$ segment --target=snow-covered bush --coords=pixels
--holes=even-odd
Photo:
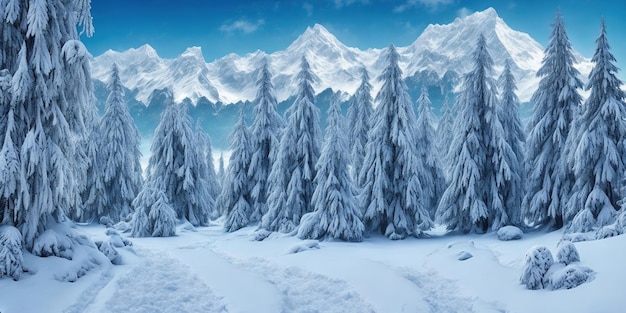
[[[587,232],[592,231],[596,223],[595,219],[592,212],[588,209],[583,210],[576,214],[568,230],[571,232]]]
[[[528,251],[525,256],[523,265],[522,274],[519,281],[529,289],[536,290],[545,288],[547,284],[546,274],[554,262],[550,250],[544,246],[535,246]]]
[[[20,279],[23,271],[22,265],[23,261],[21,238],[21,234],[17,228],[10,226],[2,226],[0,229],[0,279],[6,276],[10,276],[16,281]]]
[[[65,258],[71,260],[73,256],[72,245],[71,239],[67,237],[52,230],[46,230],[35,240],[33,248],[33,254],[43,257],[53,256],[57,256]]]
[[[564,289],[571,289],[576,287],[584,283],[589,281],[594,278],[594,271],[587,267],[576,264],[562,267],[560,266],[555,266],[549,271],[549,275],[548,287],[553,290]]]
[[[593,240],[593,238],[587,233],[567,233],[569,234],[564,234],[562,238],[561,237],[561,241],[569,241],[573,243],[577,242]]]
[[[111,263],[115,265],[119,265],[122,264],[122,257],[114,246],[111,241],[101,242],[103,241],[99,241],[95,243],[101,253],[102,252],[108,259],[109,259]]]
[[[598,239],[603,239],[621,235],[622,232],[617,224],[614,224],[610,225],[604,226],[598,229],[595,233],[595,239],[600,240]]]
[[[566,265],[576,262],[580,262],[580,257],[578,252],[575,246],[572,242],[568,241],[561,241],[557,247],[557,252],[556,259],[557,257],[557,262]]]
[[[506,226],[501,228],[497,231],[497,233],[498,239],[502,241],[518,240],[522,238],[523,234],[522,230],[517,227],[513,226]]]
[[[287,253],[289,254],[293,254],[314,249],[320,249],[319,242],[320,241],[314,240],[307,240],[290,248]]]

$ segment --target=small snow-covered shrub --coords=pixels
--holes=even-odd
[[[10,226],[2,226],[0,229],[0,279],[7,276],[11,277],[16,281],[20,279],[23,271],[22,265],[23,263],[22,244],[21,246],[22,235],[17,228]]]
[[[288,254],[293,254],[297,253],[314,249],[320,249],[319,242],[320,241],[314,240],[306,240],[308,241],[304,241],[300,244],[296,245],[289,249]]]
[[[111,227],[114,224],[112,220],[109,216],[102,216],[99,221],[99,224]]]
[[[544,246],[535,246],[528,251],[525,256],[523,265],[522,274],[520,278],[520,283],[524,284],[527,288],[532,290],[543,289],[546,285],[547,281],[545,278],[546,274],[554,262],[550,250]]]
[[[72,247],[72,243],[69,237],[49,229],[45,231],[35,240],[32,253],[35,255],[43,257],[56,256],[62,257],[72,261],[73,254]]]
[[[197,232],[197,230],[190,222],[186,221],[180,226],[180,230],[184,232]]]
[[[549,287],[554,290],[563,289],[571,289],[576,287],[580,285],[593,279],[595,272],[587,267],[576,264],[568,265],[562,268],[560,267],[556,267],[550,271]]]
[[[110,260],[112,264],[117,265],[123,264],[122,263],[122,257],[114,246],[110,241],[105,241],[107,242],[96,242],[96,246],[97,246],[100,252],[101,252]]]
[[[272,232],[262,229],[261,229],[252,234],[254,235],[253,240],[256,241],[262,241],[269,237],[272,233]]]
[[[588,232],[592,230],[596,224],[596,220],[594,217],[592,212],[587,208],[577,213],[569,227],[569,232]]]
[[[573,243],[586,241],[593,240],[593,238],[589,235],[591,234],[583,233],[570,233],[568,234],[564,234],[562,238],[561,237],[561,241],[568,241]]]
[[[522,238],[523,234],[522,230],[517,227],[513,226],[504,226],[497,231],[497,235],[499,240],[503,241],[518,240]]]
[[[613,224],[611,225],[604,226],[598,229],[595,233],[595,239],[600,240],[598,239],[603,239],[621,235],[621,231],[617,229],[620,228],[615,224]]]
[[[580,262],[580,257],[578,252],[575,246],[572,242],[566,241],[561,241],[557,248],[557,253],[556,257],[558,262],[563,264],[568,265],[575,262]]]

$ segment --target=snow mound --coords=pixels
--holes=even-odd
[[[470,253],[466,251],[462,251],[457,254],[458,256],[458,260],[460,261],[464,261],[469,259],[473,257],[474,256]]]
[[[307,240],[290,248],[287,253],[289,254],[293,254],[314,249],[320,249],[319,242],[318,240]]]
[[[523,234],[522,230],[517,227],[513,226],[504,226],[497,231],[497,235],[499,240],[503,241],[518,240],[522,238]]]
[[[122,278],[117,281],[117,289],[106,304],[106,312],[127,312],[132,313],[165,312],[227,312],[226,308],[217,297],[213,294],[211,289],[203,283],[184,266],[180,262],[160,254],[156,254],[143,251],[139,254],[145,257],[146,262],[136,267]]]
[[[555,264],[550,270],[548,274],[549,280],[549,286],[551,290],[567,289],[571,289],[576,287],[595,278],[595,272],[587,267],[576,264],[571,264],[566,266],[562,264]]]

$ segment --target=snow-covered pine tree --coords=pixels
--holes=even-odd
[[[361,72],[361,82],[355,93],[350,100],[347,116],[348,128],[348,135],[351,154],[350,155],[352,167],[351,168],[353,180],[358,183],[358,177],[361,170],[365,153],[365,147],[367,143],[367,137],[370,127],[370,122],[373,111],[373,103],[371,93],[372,88],[369,75],[366,69],[362,67]]]
[[[203,129],[199,120],[196,123],[196,136],[198,140],[198,147],[204,155],[204,158],[206,162],[207,175],[206,179],[209,187],[209,194],[213,199],[217,200],[222,190],[222,183],[218,177],[218,175],[215,170],[213,159],[212,144],[210,136]],[[217,218],[225,213],[216,205],[210,213],[211,218]]]
[[[582,210],[589,210],[598,227],[613,223],[617,212],[620,208],[618,203],[622,198],[621,189],[624,185],[624,174],[626,170],[626,153],[624,145],[626,138],[626,111],[625,92],[621,89],[622,83],[616,76],[618,71],[615,58],[611,52],[607,38],[605,24],[602,20],[601,32],[596,41],[597,46],[591,61],[595,64],[590,74],[587,89],[591,89],[591,94],[582,107],[582,112],[577,121],[577,128],[572,130],[572,138],[576,138],[575,145],[568,158],[568,163],[573,169],[576,180],[571,197],[564,213],[564,221],[578,221],[577,214],[583,216]],[[582,225],[572,224],[569,230],[575,232],[583,231]]]
[[[159,191],[163,191],[168,201],[176,213],[177,218],[188,220],[193,226],[206,225],[209,219],[209,214],[215,205],[215,200],[210,196],[207,175],[205,153],[197,144],[198,140],[191,127],[192,123],[185,106],[171,102],[163,113],[159,124],[156,129],[151,148],[151,155],[147,171],[147,179],[146,184]],[[146,207],[146,204],[137,203]]]
[[[9,200],[0,204],[0,223],[16,226],[20,230],[25,248],[32,251],[39,235],[65,219],[65,213],[75,209],[80,202],[78,178],[83,177],[84,166],[83,159],[77,153],[76,147],[87,134],[87,117],[93,105],[88,71],[86,65],[87,51],[78,40],[77,25],[81,25],[88,36],[94,31],[91,22],[90,5],[88,0],[58,1],[4,1],[0,25],[0,32],[3,36],[0,52],[0,69],[7,69],[12,76],[11,105],[13,112],[13,124],[9,132],[13,146],[7,152],[18,152],[19,171],[6,181],[8,171],[13,171],[16,159],[12,158],[11,167],[2,169],[3,199]],[[78,80],[68,83],[68,77],[73,77]],[[8,142],[5,131],[3,146]]]
[[[123,98],[124,94],[124,89],[119,76],[119,71],[116,65],[113,65],[109,85],[110,92],[105,113],[99,125],[98,138],[92,138],[97,142],[96,158],[93,170],[96,177],[95,187],[89,196],[87,204],[91,204],[91,210],[98,219],[105,217],[114,223],[126,219],[133,211],[132,202],[141,189],[142,181],[142,171],[140,163],[141,154],[139,150],[140,134],[130,114]]]
[[[434,125],[435,121],[435,117],[432,111],[432,106],[426,86],[423,86],[418,102],[418,113],[416,125],[416,141],[417,146],[418,160],[421,164],[417,167],[426,169],[422,172],[418,172],[418,176],[422,187],[422,199],[423,207],[429,212],[431,219],[434,219],[438,203],[445,189],[446,185],[445,180],[440,161],[437,151]]]
[[[374,113],[366,147],[366,155],[358,181],[364,182],[359,201],[364,211],[363,221],[367,230],[380,232],[392,239],[402,239],[408,236],[418,235],[433,226],[427,210],[422,205],[422,187],[417,173],[425,171],[418,159],[416,133],[416,115],[398,64],[399,56],[394,46],[390,45],[387,52],[387,66],[378,79],[384,83],[376,98],[378,104]]]
[[[574,58],[571,45],[567,36],[562,18],[559,11],[557,15],[550,41],[546,49],[542,65],[537,74],[541,79],[537,90],[533,95],[531,100],[534,104],[533,113],[528,125],[528,134],[526,144],[526,160],[525,164],[527,176],[526,191],[522,206],[522,216],[532,225],[549,224],[559,228],[570,221],[563,214],[574,181],[572,172],[566,165],[567,154],[569,149],[566,145],[573,118],[573,113],[582,101],[577,89],[582,87],[582,83],[578,77],[579,73],[573,66]]]
[[[498,109],[498,114],[503,131],[503,138],[507,144],[501,147],[503,159],[493,161],[500,164],[500,169],[498,173],[497,183],[502,200],[508,219],[508,223],[513,225],[522,226],[521,210],[521,206],[524,195],[524,189],[525,173],[524,160],[525,154],[524,150],[525,136],[519,114],[519,100],[515,94],[516,86],[515,78],[512,74],[510,60],[507,60],[503,71],[499,79],[501,90],[500,105]]]
[[[286,113],[288,117],[288,122],[282,133],[280,146],[270,174],[270,194],[268,198],[268,213],[263,216],[261,227],[269,231],[290,232],[296,228],[304,214],[312,211],[311,202],[312,195],[315,188],[314,179],[316,172],[315,166],[320,154],[320,140],[321,132],[319,124],[319,111],[315,103],[315,95],[312,86],[314,75],[306,58],[302,56],[301,69],[298,75],[298,93],[295,101]]]
[[[81,193],[83,205],[75,210],[70,211],[68,215],[73,221],[80,222],[89,222],[98,221],[97,217],[98,207],[102,207],[106,205],[107,199],[104,190],[104,186],[102,178],[103,168],[102,160],[98,156],[98,151],[100,148],[102,138],[98,124],[92,127],[86,141],[83,145],[83,149],[88,158],[85,180],[85,186]]]
[[[166,194],[158,185],[158,180],[154,181],[147,181],[133,202],[133,206],[135,207],[135,211],[131,220],[131,235],[134,237],[167,237],[175,235],[176,217],[176,213],[172,207]]]
[[[62,47],[63,66],[66,70],[64,74],[64,81],[69,82],[65,97],[78,104],[74,109],[68,102],[65,109],[69,120],[79,121],[72,126],[74,146],[73,156],[70,161],[74,170],[74,174],[68,184],[71,188],[72,202],[67,212],[70,216],[76,213],[80,215],[86,209],[82,195],[86,192],[92,180],[88,176],[99,161],[95,155],[97,142],[91,142],[93,135],[98,135],[99,118],[95,104],[94,90],[90,72],[90,63],[92,57],[83,44],[78,40],[68,40]]]
[[[339,97],[337,93],[334,97],[328,112],[328,123],[323,150],[317,164],[317,173],[315,179],[316,186],[312,199],[312,204],[314,211],[306,214],[302,217],[298,235],[301,239],[319,239],[330,238],[351,241],[361,241],[364,229],[356,199],[356,191],[349,173],[349,155],[346,148],[348,144],[344,128],[344,121],[340,112]]]
[[[226,175],[225,172],[224,159],[223,152],[221,152],[218,161],[218,166],[217,177],[220,184],[222,185],[224,184],[225,176]]]
[[[242,108],[238,121],[235,125],[231,134],[231,143],[230,147],[231,153],[227,170],[227,178],[222,190],[221,199],[220,204],[225,206],[226,214],[226,220],[224,226],[224,230],[228,232],[232,232],[249,225],[252,221],[253,208],[251,204],[251,194],[253,183],[249,174],[249,170],[253,153],[251,141],[251,135],[245,120],[245,116]]]
[[[268,179],[279,145],[280,134],[281,130],[284,126],[284,120],[276,111],[277,103],[272,82],[272,75],[269,68],[268,60],[266,58],[261,68],[259,78],[257,84],[258,88],[254,110],[254,120],[251,127],[251,134],[252,156],[248,174],[252,182],[251,197],[252,215],[249,216],[250,222],[258,222],[268,210],[267,200],[269,195],[269,184]]]
[[[441,108],[441,115],[436,130],[436,141],[437,157],[439,158],[445,178],[446,183],[450,184],[450,178],[449,171],[450,165],[448,161],[448,151],[453,138],[454,130],[454,123],[455,117],[449,103],[449,98],[447,92],[445,94],[444,101]]]
[[[485,38],[481,33],[474,56],[474,68],[465,76],[462,94],[459,97],[459,114],[456,120],[457,130],[450,147],[451,159],[451,183],[444,193],[437,210],[437,220],[449,229],[465,232],[485,232],[490,227],[499,228],[508,222],[502,198],[497,187],[502,165],[498,162],[504,158],[502,154],[506,143],[503,138],[503,131],[497,114],[496,87],[492,78],[493,62],[488,52]]]

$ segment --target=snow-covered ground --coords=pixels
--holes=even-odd
[[[93,269],[75,282],[60,282],[54,279],[65,272],[70,261],[54,257],[44,258],[25,255],[25,266],[36,274],[25,274],[18,283],[8,279],[0,279],[0,313],[25,312],[584,312],[623,312],[621,295],[626,277],[625,258],[626,235],[602,240],[574,243],[581,256],[581,264],[596,271],[595,279],[574,289],[552,291],[546,290],[530,291],[518,282],[526,250],[536,245],[545,245],[555,253],[562,231],[532,233],[517,241],[500,242],[496,234],[476,235],[441,234],[441,229],[435,230],[430,238],[391,241],[383,237],[373,236],[360,243],[302,241],[292,236],[275,234],[260,242],[252,240],[255,227],[249,227],[230,234],[223,233],[220,224],[191,231],[178,227],[177,236],[168,238],[130,238],[134,246],[118,249],[124,261],[120,266],[106,265]],[[103,226],[79,226],[78,230],[84,232],[95,241],[108,239]],[[469,252],[473,257],[460,262],[459,255]]]

